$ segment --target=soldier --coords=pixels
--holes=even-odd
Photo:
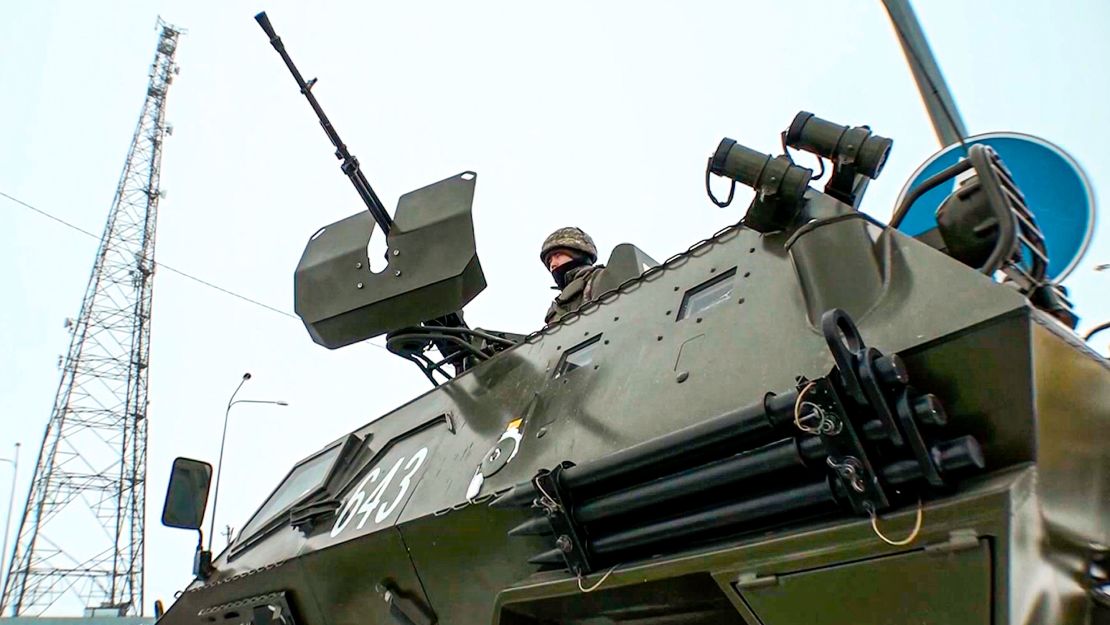
[[[554,299],[545,317],[545,322],[549,323],[557,321],[570,312],[576,310],[596,295],[593,288],[604,269],[604,265],[596,265],[597,249],[591,237],[579,228],[573,227],[564,227],[555,231],[545,239],[541,248],[540,258],[552,275],[557,286],[553,287],[561,292]]]

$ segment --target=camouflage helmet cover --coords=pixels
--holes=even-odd
[[[588,258],[589,264],[597,261],[597,249],[591,237],[582,230],[576,227],[564,227],[556,230],[545,239],[541,248],[540,259],[546,266],[548,254],[557,249],[568,249],[584,253]]]

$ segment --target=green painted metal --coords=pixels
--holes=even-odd
[[[1083,623],[1090,608],[1086,563],[1110,542],[1110,454],[1110,365],[1009,285],[1000,284],[927,245],[864,217],[851,206],[810,188],[786,230],[764,234],[738,224],[659,264],[629,244],[614,251],[603,293],[580,310],[472,366],[450,381],[350,433],[321,486],[216,557],[212,576],[194,581],[162,619],[169,625],[245,622],[268,625],[263,608],[286,601],[297,625],[352,625],[364,623],[739,623],[766,625],[802,622],[1016,624]],[[528,560],[560,543],[542,530],[509,537],[509,531],[534,517],[528,509],[488,506],[495,497],[564,462],[582,465],[746,406],[826,376],[835,363],[819,323],[829,309],[848,311],[869,346],[901,356],[912,384],[937,395],[948,413],[943,439],[973,436],[981,446],[986,469],[933,488],[917,488],[872,519],[848,511],[788,516],[757,528],[668,542],[577,578],[561,567],[529,564]],[[443,314],[465,300],[456,287],[480,276],[471,233],[456,237],[418,239],[399,256],[423,255],[410,286],[379,286],[357,294],[340,288],[370,229],[364,216],[364,233],[334,245],[319,237],[305,253],[317,284],[310,306],[324,313],[305,322],[346,315],[337,344]],[[397,216],[392,238],[448,217],[468,225],[472,187]],[[640,515],[687,519],[718,502],[677,498],[666,507],[608,521],[620,530],[635,526]],[[726,279],[732,286],[715,290],[714,303],[678,313],[691,294]],[[837,500],[852,481],[823,466],[805,468],[813,480],[829,479]],[[450,260],[451,288],[432,287],[436,258]],[[785,481],[743,486],[757,494],[774,494]]]

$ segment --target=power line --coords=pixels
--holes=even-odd
[[[244,301],[290,318],[299,319],[296,315],[253,299],[217,285],[158,261],[154,261],[155,265],[205,286],[216,290]],[[82,228],[19,199],[0,190],[0,195],[43,216],[99,241],[100,237]]]
[[[245,296],[160,262],[154,261],[155,265],[207,287],[270,311],[294,319],[300,319],[296,315]],[[0,190],[1,196],[60,224],[99,241],[100,237],[82,228],[19,199]],[[381,350],[388,351],[387,347],[366,340],[364,343]]]
[[[299,319],[296,315],[255,300],[224,288],[172,267],[156,261],[155,264],[162,268],[194,281],[200,284],[232,296],[244,301],[293,319]]]

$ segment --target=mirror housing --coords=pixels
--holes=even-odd
[[[200,530],[204,517],[212,474],[212,466],[208,463],[187,458],[179,457],[174,460],[161,519],[164,526],[178,528]]]

